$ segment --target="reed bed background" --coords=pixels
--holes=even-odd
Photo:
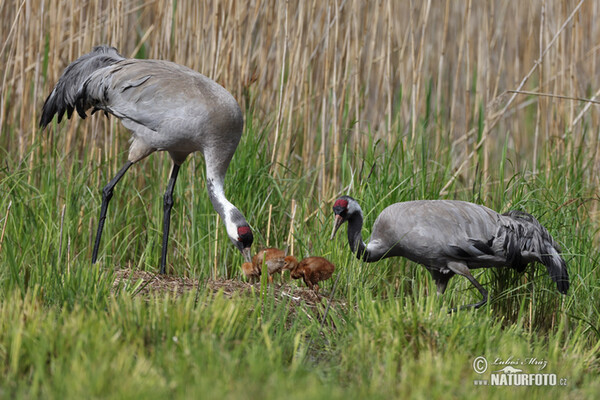
[[[155,1],[13,1],[2,2],[0,63],[3,67],[0,145],[22,158],[40,134],[36,126],[42,102],[67,64],[99,43],[114,45],[125,56],[166,59],[189,66],[213,78],[233,93],[244,109],[252,109],[257,120],[266,127],[273,174],[281,174],[290,164],[299,163],[303,169],[315,168],[321,172],[314,190],[328,199],[339,187],[340,156],[344,148],[355,150],[367,146],[371,137],[391,142],[401,140],[405,146],[424,131],[428,147],[434,153],[443,145],[453,147],[453,174],[471,184],[478,167],[487,187],[498,177],[489,163],[496,163],[508,138],[509,151],[517,155],[511,172],[549,168],[548,157],[553,153],[570,157],[575,146],[597,147],[598,106],[582,102],[508,93],[511,88],[593,99],[598,92],[599,29],[596,22],[600,6],[596,1],[471,2],[429,1],[239,1],[235,0],[191,2]],[[87,152],[114,160],[122,142],[112,140],[110,125],[100,118],[83,125],[77,117],[64,134],[43,135],[69,154]],[[598,155],[595,151],[590,180],[597,183]],[[19,122],[13,135],[6,133],[14,120]],[[534,122],[529,119],[531,107],[536,109]],[[443,186],[442,195],[450,189],[451,180]]]
[[[564,388],[520,388],[530,398],[593,398],[598,392],[600,325],[598,264],[599,112],[600,1],[587,0],[547,1],[314,1],[52,1],[4,0],[0,5],[0,372],[0,397],[104,397],[187,398],[198,393],[211,397],[392,398],[505,398],[507,388],[477,388],[471,363],[477,355],[545,358],[552,372],[569,380]],[[78,116],[40,131],[37,125],[44,100],[68,64],[98,44],[110,44],[129,57],[168,59],[210,76],[234,94],[245,115],[245,132],[226,177],[226,193],[246,216],[255,234],[254,250],[267,245],[286,247],[296,256],[322,255],[336,263],[339,280],[326,324],[321,324],[325,304],[299,304],[289,283],[227,298],[213,294],[206,283],[224,278],[242,285],[240,253],[232,247],[205,193],[202,155],[189,156],[176,186],[167,268],[173,278],[194,279],[195,292],[142,297],[135,281],[115,286],[114,269],[156,272],[160,252],[162,197],[170,169],[169,156],[161,153],[139,162],[115,189],[97,265],[90,268],[92,241],[103,187],[125,160],[129,135],[116,119],[96,114],[82,121]],[[377,214],[392,202],[423,198],[454,198],[478,202],[502,212],[514,207],[532,212],[562,245],[571,278],[570,295],[561,297],[541,266],[520,274],[503,270],[477,271],[476,277],[491,293],[490,306],[476,312],[447,316],[445,307],[477,302],[480,294],[465,280],[454,277],[443,299],[434,298],[435,286],[425,269],[399,258],[367,265],[353,258],[342,235],[330,242],[331,202],[340,193],[358,198],[365,209],[365,238]],[[324,293],[333,291],[333,282],[327,282]]]

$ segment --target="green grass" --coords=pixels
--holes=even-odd
[[[598,391],[600,324],[597,236],[598,226],[586,208],[595,191],[586,172],[586,151],[569,166],[560,154],[551,154],[552,168],[535,176],[521,172],[503,176],[520,156],[505,147],[494,181],[465,186],[458,179],[447,197],[483,203],[502,212],[516,207],[534,213],[563,246],[572,282],[569,296],[561,297],[541,266],[531,268],[524,275],[503,271],[476,271],[476,277],[490,290],[491,303],[481,310],[448,315],[447,307],[478,301],[480,295],[465,279],[453,278],[444,297],[437,299],[433,282],[424,267],[397,258],[366,265],[350,255],[344,234],[329,242],[332,219],[329,199],[335,193],[319,193],[319,171],[301,168],[302,162],[291,157],[278,176],[270,175],[268,132],[254,121],[249,111],[245,135],[229,170],[226,189],[231,201],[244,212],[255,232],[255,250],[265,244],[269,205],[273,205],[270,244],[283,247],[289,231],[291,199],[297,200],[294,238],[296,255],[323,255],[336,263],[339,280],[334,304],[321,331],[322,307],[296,306],[284,298],[275,298],[273,292],[227,298],[200,285],[197,291],[178,297],[167,293],[145,298],[128,289],[114,293],[112,269],[126,267],[156,272],[160,253],[162,197],[171,164],[165,154],[153,155],[131,169],[114,191],[97,266],[90,265],[93,236],[101,199],[100,190],[127,156],[100,162],[89,158],[89,151],[76,147],[71,154],[63,154],[47,133],[41,134],[25,160],[18,160],[4,149],[0,173],[0,227],[7,225],[0,254],[0,398],[377,398],[503,398],[514,393],[530,398],[592,398]],[[435,155],[427,141],[427,125],[418,137],[395,143],[372,141],[358,155],[345,146],[340,159],[340,188],[352,185],[349,193],[360,201],[366,214],[364,238],[381,209],[394,202],[420,198],[439,198],[439,192],[452,175],[453,154],[449,146]],[[171,275],[211,278],[216,240],[218,276],[241,280],[241,255],[230,243],[205,193],[203,157],[195,154],[183,167],[176,188],[168,262]],[[566,387],[478,387],[473,382],[482,377],[473,371],[473,360],[480,355],[492,360],[536,358],[548,362],[544,371],[566,380]],[[126,132],[118,137],[126,150]],[[323,290],[330,293],[333,282],[327,282]]]

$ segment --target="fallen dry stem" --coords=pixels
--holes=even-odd
[[[600,104],[600,101],[585,98],[562,95],[550,93],[544,93],[527,91],[507,90],[507,93],[514,93],[521,94],[538,96],[543,97],[548,97],[562,99],[578,101],[591,103],[596,104]]]

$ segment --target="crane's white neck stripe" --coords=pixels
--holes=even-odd
[[[225,196],[222,183],[218,180],[207,178],[207,188],[209,196],[214,208],[222,218],[229,237],[236,240],[238,239],[238,224],[244,223],[243,217],[237,208],[230,202],[229,202]],[[241,217],[243,221],[237,221]]]

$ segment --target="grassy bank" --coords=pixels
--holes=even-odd
[[[594,398],[598,392],[600,325],[598,253],[598,111],[592,103],[504,92],[516,88],[591,98],[597,92],[597,11],[592,2],[386,2],[256,2],[254,9],[237,0],[204,3],[162,2],[2,2],[0,25],[2,77],[0,156],[0,398],[394,398],[503,398],[514,394],[530,398]],[[92,117],[54,124],[42,133],[36,127],[42,102],[66,64],[98,43],[111,43],[127,56],[168,59],[185,64],[216,79],[235,95],[244,110],[245,131],[226,178],[226,194],[245,214],[255,234],[254,250],[267,245],[286,247],[297,256],[322,255],[335,263],[337,284],[325,322],[326,299],[316,302],[296,281],[250,287],[242,282],[241,255],[231,244],[206,195],[203,156],[193,154],[183,166],[175,190],[167,273],[187,283],[186,290],[157,289],[138,280],[114,283],[122,270],[156,274],[161,246],[162,200],[171,164],[167,154],[156,154],[132,167],[115,189],[96,266],[89,264],[103,187],[125,161],[128,135],[115,118]],[[465,278],[454,277],[440,299],[425,268],[398,258],[365,265],[350,254],[344,233],[331,242],[332,201],[342,193],[358,198],[365,213],[365,239],[380,210],[393,202],[417,199],[460,199],[483,204],[502,212],[515,208],[533,213],[561,245],[571,279],[569,295],[561,296],[541,265],[525,271],[476,270],[475,276],[491,293],[489,305],[480,310],[447,315],[447,308],[479,301],[480,295]],[[504,387],[478,384],[508,364],[530,373],[555,374],[556,386]],[[487,371],[477,374],[477,356],[488,360]],[[333,279],[321,288],[326,296],[333,292]]]
[[[159,155],[144,161],[128,179],[115,193],[98,266],[90,266],[91,239],[100,201],[97,187],[90,186],[91,176],[104,174],[111,167],[88,160],[57,175],[65,161],[53,151],[31,169],[8,156],[0,182],[5,233],[2,245],[2,327],[0,335],[3,395],[21,397],[151,397],[203,395],[210,397],[282,397],[338,398],[443,397],[449,393],[463,397],[503,398],[511,388],[474,386],[473,381],[483,377],[473,371],[472,362],[479,355],[491,360],[536,358],[547,362],[546,372],[568,380],[565,387],[517,388],[524,394],[542,397],[590,397],[597,387],[600,308],[596,306],[598,252],[594,249],[596,225],[589,217],[586,199],[594,192],[577,174],[578,168],[558,159],[551,174],[528,177],[516,174],[493,194],[495,208],[519,207],[533,212],[565,248],[572,284],[568,297],[560,296],[543,268],[533,268],[522,274],[480,270],[476,276],[491,291],[491,305],[479,311],[447,315],[447,307],[477,301],[480,294],[464,279],[454,278],[444,298],[436,298],[433,282],[423,267],[396,258],[367,265],[352,257],[343,237],[328,241],[332,220],[328,204],[306,196],[315,174],[290,171],[288,180],[271,177],[260,133],[249,130],[236,156],[228,182],[248,182],[229,185],[228,194],[249,214],[257,234],[257,247],[267,243],[268,207],[272,205],[269,244],[284,246],[292,223],[290,199],[298,199],[294,220],[295,255],[324,255],[336,263],[339,279],[332,308],[321,333],[320,324],[325,307],[297,303],[270,290],[226,296],[207,289],[205,282],[216,277],[241,280],[241,255],[234,250],[217,221],[203,186],[201,157],[190,161],[178,182],[169,261],[171,275],[198,278],[197,288],[182,295],[160,292],[142,296],[131,286],[115,293],[113,270],[121,267],[156,272],[160,248],[161,197],[169,161]],[[388,148],[374,143],[371,151],[343,156],[342,176],[367,211],[365,229],[369,229],[380,209],[393,202],[417,198],[433,198],[449,174],[443,163],[424,162],[429,168],[412,171],[420,153],[415,149]],[[453,197],[479,201],[478,191],[466,187]],[[380,187],[387,187],[389,195],[380,197]],[[330,281],[323,290],[329,294],[333,286]]]

